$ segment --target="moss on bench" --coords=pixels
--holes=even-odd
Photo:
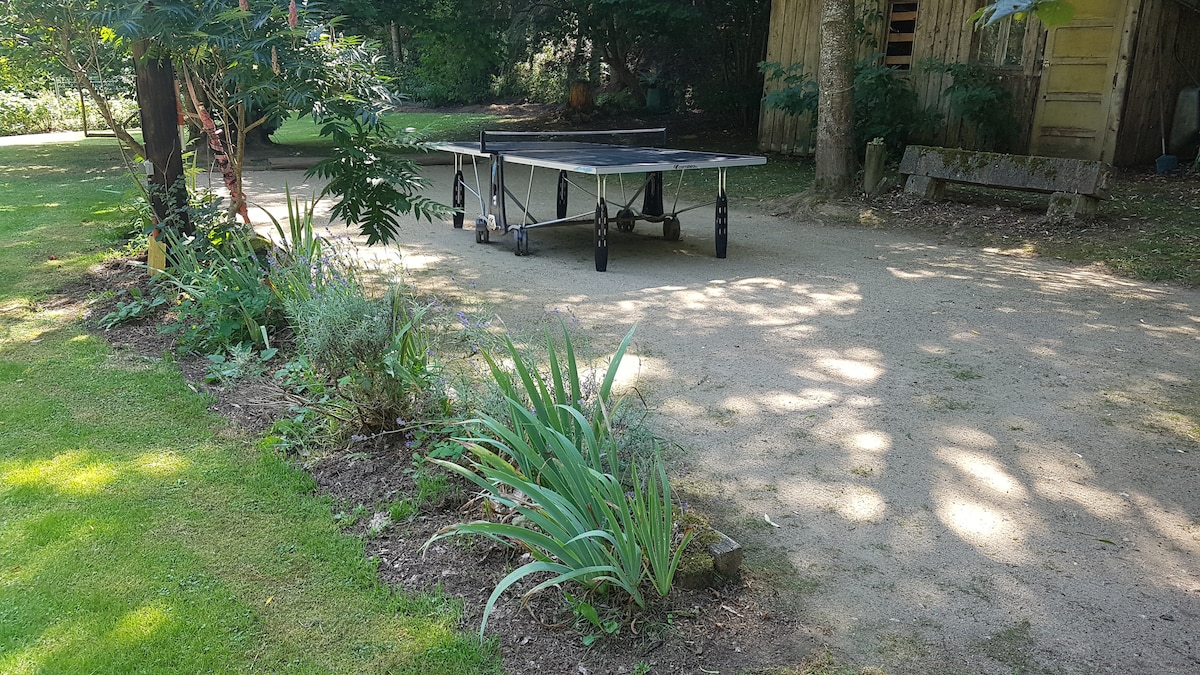
[[[1053,194],[1049,215],[1053,217],[1074,217],[1091,215],[1096,211],[1097,200],[1107,198],[1111,171],[1108,165],[1098,161],[980,152],[946,148],[910,145],[906,149],[900,168],[906,192],[918,194],[928,199],[942,199],[946,183],[970,184],[994,188]]]

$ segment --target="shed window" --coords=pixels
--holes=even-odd
[[[884,64],[900,70],[911,70],[913,62],[913,52],[915,31],[918,11],[918,2],[893,0],[889,2],[888,25],[888,32],[886,42]]]
[[[1018,21],[1014,20],[1001,21],[983,30],[977,31],[979,36],[977,60],[1002,68],[1016,68],[1022,65],[1024,53],[1024,43],[1029,20]]]

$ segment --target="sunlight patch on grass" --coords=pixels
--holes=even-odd
[[[148,638],[170,621],[166,603],[159,600],[137,608],[125,614],[110,633],[111,637],[118,642],[127,643],[142,641]]]
[[[191,463],[172,450],[166,450],[155,453],[149,453],[141,455],[134,460],[134,465],[144,473],[159,477],[180,473],[190,467]]]
[[[21,314],[17,312],[7,313],[7,316],[0,315],[0,355],[6,347],[11,347],[31,344],[44,339],[47,334],[60,329],[69,319],[71,315],[65,310],[59,310],[41,311],[34,314],[27,308]],[[26,300],[26,308],[31,302]]]
[[[94,494],[102,490],[117,478],[117,471],[111,465],[96,461],[83,451],[72,451],[59,454],[49,460],[30,462],[23,465],[18,460],[0,465],[0,488],[12,488],[27,487],[42,490],[53,490],[63,494],[77,496]],[[11,468],[4,465],[17,464]]]

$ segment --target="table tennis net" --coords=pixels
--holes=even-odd
[[[488,152],[488,145],[509,144],[540,146],[552,143],[583,143],[639,147],[667,147],[667,130],[663,128],[648,129],[603,130],[591,131],[527,131],[523,132],[505,131],[480,131],[480,152]]]

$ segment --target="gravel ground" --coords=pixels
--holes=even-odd
[[[405,222],[398,247],[365,251],[364,256],[403,261],[408,281],[420,289],[489,309],[517,331],[566,315],[594,354],[609,352],[636,322],[638,328],[623,386],[634,387],[652,409],[657,430],[677,445],[671,471],[682,489],[747,546],[749,565],[782,572],[775,583],[790,590],[801,626],[856,663],[883,666],[891,673],[1179,673],[1200,671],[1200,439],[1196,382],[1200,369],[1200,291],[1114,278],[1094,269],[947,245],[815,219],[769,216],[767,205],[739,203],[736,169],[730,175],[731,217],[728,259],[714,259],[710,209],[684,214],[682,241],[664,241],[656,226],[640,223],[632,234],[611,231],[609,271],[593,272],[591,234],[587,227],[538,230],[531,235],[531,256],[513,256],[511,238],[476,245],[472,229],[454,230],[448,222]],[[285,183],[301,185],[302,172],[249,173],[248,192],[276,209]],[[449,201],[450,167],[428,167],[431,197]],[[552,212],[553,185],[543,180],[533,190],[534,211]]]

